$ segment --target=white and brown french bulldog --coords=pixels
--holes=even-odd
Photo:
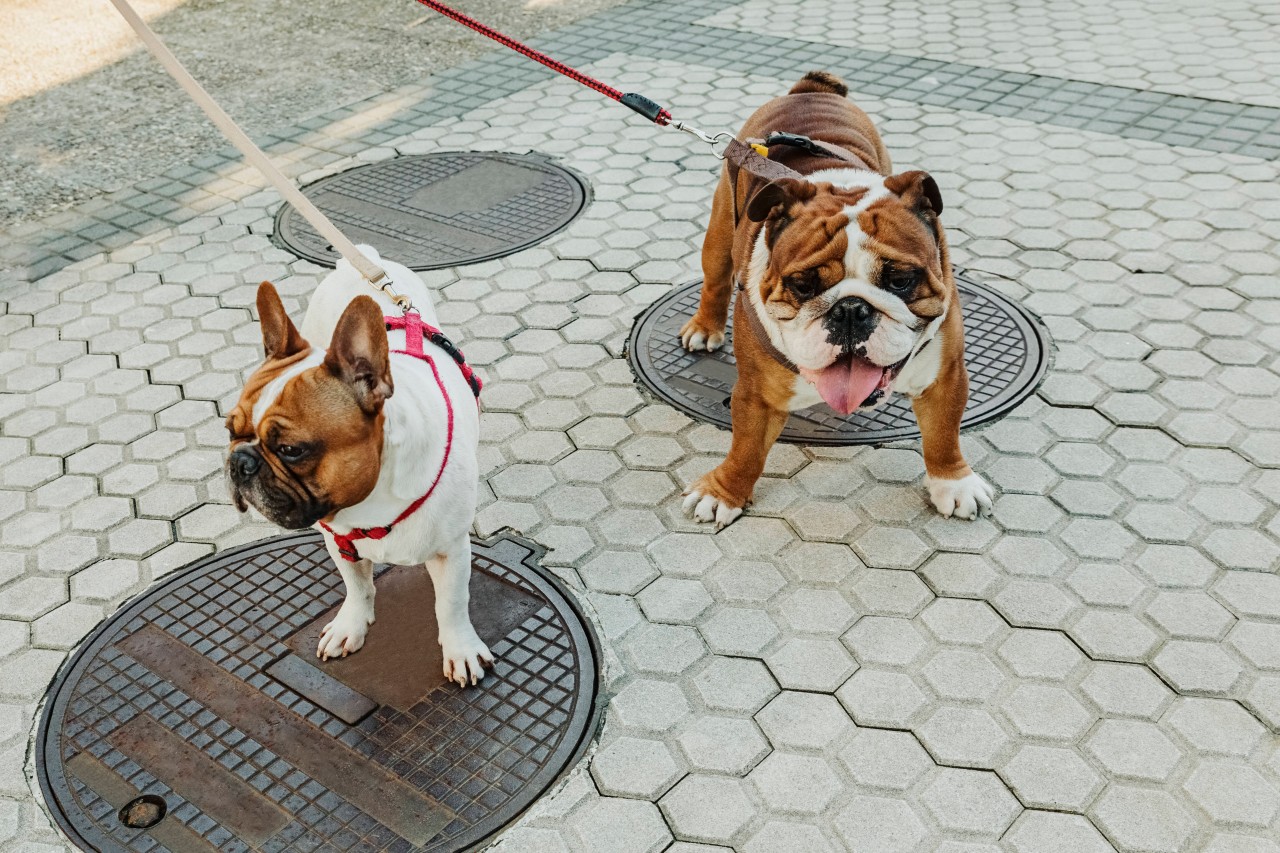
[[[289,318],[273,285],[263,281],[256,296],[266,360],[250,377],[238,403],[225,421],[231,437],[226,472],[232,499],[241,512],[253,505],[268,519],[290,530],[317,526],[344,580],[347,595],[334,620],[322,632],[316,654],[323,660],[358,652],[374,619],[373,563],[424,564],[432,579],[445,677],[462,685],[479,680],[494,659],[471,625],[469,613],[470,538],[478,491],[478,409],[470,382],[448,352],[427,340],[421,349],[435,364],[406,352],[408,331],[388,329],[384,318],[401,315],[392,299],[370,287],[350,264],[342,260],[312,296],[300,332]],[[411,297],[425,324],[437,325],[430,292],[418,276],[398,263],[380,262],[399,292]],[[380,260],[373,248],[360,247],[371,259]],[[392,529],[374,536],[364,535],[388,526]]]
[[[727,458],[685,492],[684,510],[698,521],[727,525],[741,515],[790,412],[823,401],[842,415],[878,406],[894,392],[910,396],[923,439],[926,483],[932,503],[941,514],[972,519],[992,506],[993,490],[965,461],[959,443],[959,424],[969,395],[961,311],[939,215],[943,206],[936,182],[921,170],[892,174],[889,156],[869,117],[849,101],[844,83],[827,72],[810,72],[785,95],[763,105],[745,124],[738,139],[765,138],[778,131],[821,140],[819,147],[770,146],[768,156],[801,174],[769,182],[726,166],[716,191],[702,255],[704,279],[699,309],[680,332],[686,349],[716,350],[722,343],[734,283],[740,288],[733,340],[738,376],[731,400],[732,442]],[[842,151],[837,158],[821,150],[821,144]]]

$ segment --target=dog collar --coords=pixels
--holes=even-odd
[[[745,317],[752,334],[766,352],[775,360],[792,373],[799,373],[798,367],[783,353],[774,345],[754,307],[746,296],[745,289],[741,282],[737,282],[737,303],[735,309],[735,318]]]
[[[410,312],[400,317],[383,317],[387,330],[404,330],[406,334],[405,348],[391,352],[411,356],[428,363],[446,406],[447,416],[446,442],[440,467],[427,491],[413,502],[391,522],[384,526],[369,528],[354,528],[346,534],[338,533],[323,521],[317,522],[333,539],[340,555],[349,562],[356,562],[361,559],[355,545],[356,541],[364,539],[380,540],[389,534],[395,526],[413,514],[430,498],[441,479],[449,461],[454,431],[454,412],[450,396],[441,378],[436,362],[423,348],[423,341],[427,340],[444,351],[456,363],[476,398],[478,406],[482,382],[467,363],[461,351],[438,329],[423,322],[417,312]]]

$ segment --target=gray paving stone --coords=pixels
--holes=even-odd
[[[1091,814],[1102,830],[1121,848],[1169,851],[1182,849],[1192,835],[1194,824],[1187,812],[1168,793],[1116,785],[1105,791],[1091,810]]]
[[[655,853],[666,848],[673,838],[656,806],[651,803],[634,799],[600,798],[570,817],[569,825],[588,850],[612,850],[642,853]]]
[[[608,796],[634,797],[640,799],[653,799],[661,796],[682,774],[665,743],[657,740],[620,737],[598,751],[591,764],[591,773],[602,793]]]
[[[850,850],[875,850],[887,853],[908,853],[917,849],[927,832],[920,818],[905,801],[883,797],[859,795],[854,797],[833,819],[834,827]]]
[[[940,768],[921,792],[920,800],[931,815],[945,828],[995,838],[1002,834],[1023,809],[996,774],[985,771]]]
[[[723,777],[688,775],[660,800],[660,806],[675,835],[682,839],[724,844],[732,841],[750,821],[754,808],[746,794],[741,780]]]
[[[1111,853],[1114,849],[1088,820],[1078,815],[1027,809],[1015,822],[1005,837],[1005,841],[1015,853]]]

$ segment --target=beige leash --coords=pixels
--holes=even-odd
[[[275,167],[265,154],[239,127],[192,76],[126,0],[110,0],[114,6],[132,27],[157,60],[240,152],[317,231],[373,286],[387,294],[405,312],[413,309],[409,296],[396,293],[389,275],[359,250],[288,178]]]

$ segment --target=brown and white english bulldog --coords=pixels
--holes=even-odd
[[[293,325],[272,283],[262,282],[257,301],[266,360],[249,378],[240,399],[225,421],[231,437],[226,472],[231,498],[242,513],[250,505],[284,528],[318,527],[343,578],[347,594],[334,620],[322,630],[316,654],[323,660],[359,651],[374,620],[373,563],[424,564],[432,579],[445,678],[464,684],[479,680],[494,660],[469,618],[470,530],[477,502],[479,413],[472,387],[451,353],[428,340],[412,346],[406,330],[389,330],[386,320],[402,314],[387,295],[372,289],[344,259],[313,293],[300,331]],[[381,262],[398,292],[410,296],[424,323],[437,325],[430,292],[418,276],[400,264]],[[360,247],[369,258],[380,261],[372,247]]]
[[[973,519],[992,506],[993,490],[965,461],[959,443],[959,424],[969,395],[961,311],[939,215],[943,206],[936,182],[922,170],[893,174],[888,154],[869,117],[849,101],[844,83],[827,72],[810,72],[788,92],[759,108],[744,125],[738,139],[764,139],[779,131],[820,141],[817,149],[785,144],[769,148],[769,157],[801,174],[768,182],[726,166],[716,191],[702,255],[704,278],[699,308],[680,333],[687,350],[714,350],[723,344],[729,303],[737,283],[740,292],[735,310],[734,351],[739,375],[731,399],[732,443],[726,459],[685,492],[684,510],[698,521],[726,525],[741,515],[790,412],[823,401],[842,415],[875,407],[895,392],[910,396],[922,435],[927,487],[932,503],[942,515]]]

